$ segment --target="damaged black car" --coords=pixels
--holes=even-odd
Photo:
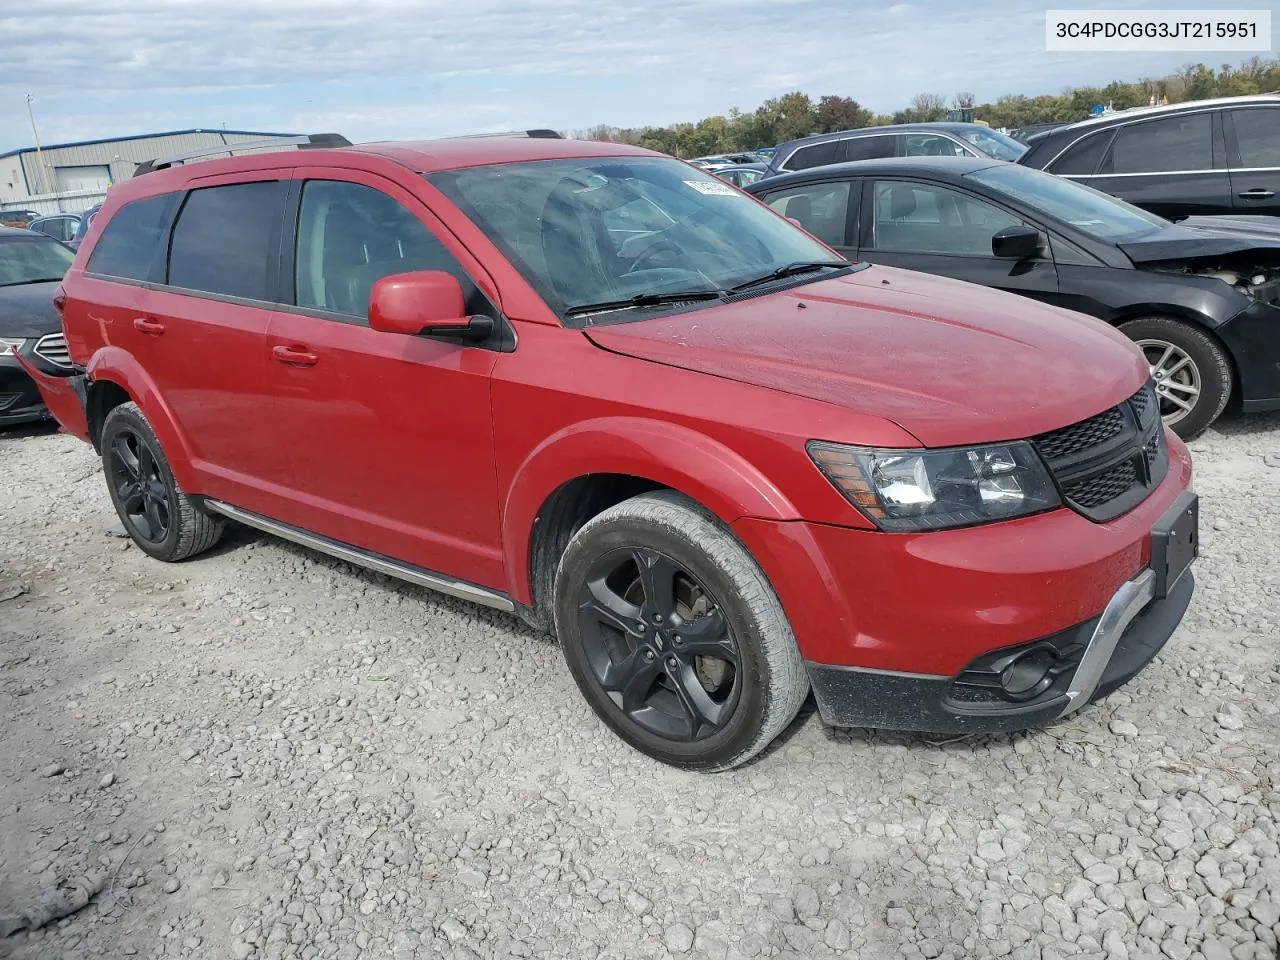
[[[52,419],[36,386],[18,361],[19,356],[44,372],[65,374],[71,366],[54,297],[62,277],[72,262],[74,254],[65,244],[37,232],[0,226],[0,428]]]
[[[1097,317],[1117,326],[1140,346],[1148,359],[1166,423],[1185,439],[1201,433],[1232,402],[1245,411],[1280,410],[1280,222],[1268,217],[1192,218],[1174,223],[1091,188],[1024,166],[974,158],[922,157],[837,164],[764,180],[746,190],[850,258],[947,276],[1013,292]]]

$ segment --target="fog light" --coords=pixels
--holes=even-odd
[[[1001,672],[1000,679],[1001,685],[1006,694],[1013,698],[1025,698],[1036,693],[1050,681],[1049,674],[1056,661],[1051,652],[1045,649],[1040,649],[1031,652],[1010,664]]]

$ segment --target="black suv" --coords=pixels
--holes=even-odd
[[[1076,180],[1168,218],[1213,214],[1280,214],[1280,95],[1259,95],[1192,102],[1166,106],[1135,108],[1053,129],[1028,138],[1029,150],[1017,162]]]

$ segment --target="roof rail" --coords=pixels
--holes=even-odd
[[[176,155],[140,162],[132,175],[137,176],[154,171],[182,165],[188,161],[246,150],[259,150],[294,146],[298,149],[331,148],[351,146],[351,142],[342,135],[334,133],[315,134],[250,141],[231,142],[191,151]]]
[[[443,139],[491,138],[498,137],[510,138],[515,137],[563,139],[556,130],[542,128],[544,129],[536,129],[460,135],[451,136]]]

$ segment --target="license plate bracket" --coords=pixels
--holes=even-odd
[[[1199,555],[1199,504],[1197,494],[1184,492],[1167,512],[1154,525],[1151,532],[1151,568],[1155,575],[1154,595],[1157,599],[1165,597]]]

